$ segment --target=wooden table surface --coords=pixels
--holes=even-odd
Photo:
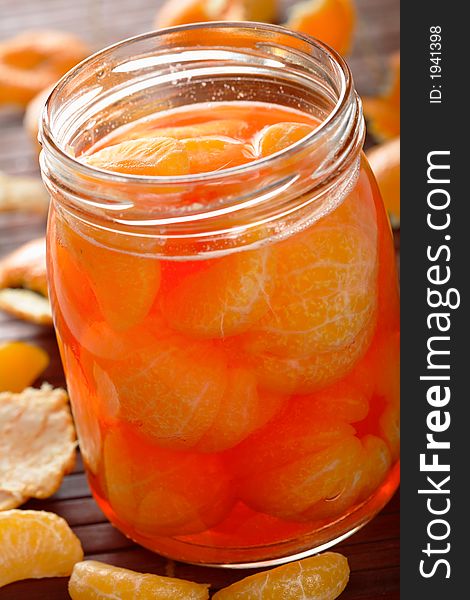
[[[212,584],[212,589],[216,590],[250,573],[192,566],[168,560],[141,548],[126,538],[109,524],[91,497],[80,457],[73,473],[67,476],[58,492],[49,499],[29,501],[23,508],[53,511],[65,518],[81,540],[87,557],[140,571],[169,575]],[[77,32],[95,48],[151,29],[152,18],[160,0],[88,0],[80,2],[59,0],[0,0],[0,40],[27,28],[58,28]],[[350,583],[341,598],[345,600],[399,599],[399,501],[398,494],[372,522],[336,548],[348,557],[352,571]],[[354,49],[350,61],[359,93],[366,94],[375,93],[386,80],[385,66],[388,56],[399,47],[399,0],[356,0],[359,13],[359,25]],[[32,145],[22,127],[22,114],[12,109],[0,109],[0,170],[15,174],[38,174],[37,159]],[[31,341],[45,348],[51,357],[51,362],[42,379],[56,386],[64,386],[65,382],[54,335],[51,329],[27,324],[0,313],[0,341],[14,339]],[[44,234],[45,220],[37,216],[0,213],[0,256],[28,240]],[[66,577],[36,581],[30,580],[11,584],[0,590],[0,600],[60,600],[68,598]]]

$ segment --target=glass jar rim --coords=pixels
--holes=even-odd
[[[349,105],[349,99],[354,91],[351,71],[345,60],[333,49],[317,39],[288,29],[282,26],[255,22],[235,21],[212,21],[212,22],[183,25],[152,31],[125,39],[96,52],[77,65],[59,80],[48,97],[39,124],[39,140],[44,150],[50,153],[62,164],[83,176],[99,179],[101,183],[111,182],[116,183],[175,185],[183,185],[223,181],[240,174],[246,174],[261,168],[273,166],[293,156],[300,150],[314,145],[325,132],[334,127],[342,118]],[[271,155],[257,159],[248,163],[225,169],[194,174],[174,176],[147,176],[107,171],[84,163],[69,153],[61,146],[53,132],[50,121],[51,105],[60,95],[63,90],[73,79],[75,75],[94,61],[121,48],[143,41],[185,31],[209,30],[218,28],[250,30],[254,32],[261,30],[297,39],[324,53],[325,57],[332,59],[338,70],[340,76],[338,97],[333,108],[313,131],[297,142]]]

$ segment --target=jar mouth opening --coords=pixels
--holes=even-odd
[[[348,65],[336,51],[320,41],[300,33],[291,31],[281,26],[252,22],[217,21],[208,23],[198,23],[162,29],[129,38],[107,47],[90,56],[67,73],[55,86],[48,98],[40,121],[39,140],[44,150],[53,155],[56,160],[65,167],[84,177],[106,182],[120,183],[172,185],[176,186],[203,183],[222,183],[228,179],[242,174],[246,175],[264,168],[275,168],[284,161],[294,157],[299,150],[303,150],[315,145],[329,130],[334,129],[347,111],[353,91],[352,77]],[[314,130],[302,139],[284,149],[273,154],[241,165],[215,171],[175,176],[147,176],[107,171],[84,163],[67,151],[66,145],[61,143],[53,131],[51,112],[53,104],[59,101],[66,88],[71,85],[79,74],[98,59],[103,59],[128,46],[153,39],[161,39],[168,35],[190,31],[213,30],[217,29],[236,29],[257,32],[261,31],[280,35],[292,40],[297,40],[320,52],[336,66],[338,78],[338,92],[335,104]]]

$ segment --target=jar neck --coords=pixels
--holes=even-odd
[[[341,57],[322,44],[279,27],[252,23],[209,23],[169,29],[133,38],[106,49],[81,63],[59,82],[49,98],[40,128],[41,163],[44,179],[58,207],[72,217],[91,225],[134,236],[157,239],[167,246],[170,239],[179,248],[177,240],[192,239],[201,250],[214,236],[229,249],[232,245],[250,247],[268,237],[288,235],[291,229],[310,223],[338,205],[355,181],[364,135],[364,125],[360,101],[354,89],[350,70]],[[201,102],[240,101],[267,102],[303,111],[315,117],[321,123],[310,135],[285,150],[246,165],[221,171],[180,177],[141,177],[101,171],[85,165],[75,158],[100,139],[122,125],[161,111]]]

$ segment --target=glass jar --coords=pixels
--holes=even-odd
[[[249,23],[213,23],[173,28],[124,41],[87,59],[61,80],[49,98],[41,127],[41,168],[52,199],[48,228],[48,266],[53,314],[80,444],[93,495],[109,520],[134,541],[171,558],[196,563],[230,566],[272,565],[319,551],[355,532],[382,508],[397,488],[399,444],[399,306],[392,235],[379,193],[362,150],[364,127],[361,107],[346,62],[323,44],[279,27]],[[312,134],[279,153],[238,167],[194,175],[149,177],[102,171],[80,162],[77,157],[117,128],[160,111],[218,101],[267,102],[309,113],[321,123]]]

